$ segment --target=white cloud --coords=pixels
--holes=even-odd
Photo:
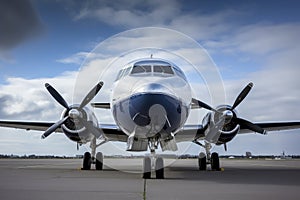
[[[1,118],[8,119],[36,120],[58,120],[62,109],[60,105],[54,100],[45,88],[44,85],[47,82],[53,85],[61,94],[68,102],[72,103],[72,93],[70,93],[74,84],[75,73],[66,73],[61,76],[53,78],[28,79],[13,77],[7,79],[7,83],[4,85],[0,85],[0,100],[1,98],[0,114]]]
[[[56,61],[62,63],[67,64],[75,64],[80,65],[88,55],[90,53],[86,52],[79,52],[77,53],[72,55],[66,58],[59,59]]]
[[[145,26],[153,24],[161,25],[165,22],[172,20],[179,12],[179,4],[175,1],[165,1],[154,0],[150,1],[143,1],[142,5],[140,1],[111,1],[96,1],[91,4],[86,4],[81,8],[79,12],[75,17],[76,20],[87,18],[93,18],[105,23],[112,25],[116,25],[130,28],[135,27]]]
[[[222,40],[215,41],[213,40],[208,40],[204,42],[206,48],[211,49],[215,54],[215,51],[229,55],[238,55],[242,53],[249,56],[253,59],[261,59],[266,60],[266,58],[273,54],[282,53],[293,50],[299,51],[299,44],[296,42],[300,33],[300,23],[265,24],[257,23],[259,24],[251,24],[239,27],[223,36]]]

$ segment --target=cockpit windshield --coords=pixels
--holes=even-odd
[[[182,71],[176,66],[164,61],[159,60],[155,60],[147,61],[149,60],[145,60],[143,61],[139,61],[130,66],[130,65],[120,71],[118,75],[116,80],[118,80],[128,75],[143,75],[143,74],[152,76],[156,76],[169,77],[175,75],[176,75],[184,79],[186,79]]]
[[[142,61],[136,62],[133,66],[132,70],[130,74],[133,75],[138,74],[142,74],[147,73],[153,75],[151,76],[162,75],[174,75],[174,72],[171,65],[169,63],[162,61],[153,60],[149,61]]]
[[[151,74],[151,65],[135,65],[132,70],[131,73],[131,74],[144,73],[148,73],[150,72]]]
[[[153,68],[153,72],[155,73],[170,74],[174,74],[173,70],[172,70],[171,66],[167,65],[169,66],[158,65],[154,65]]]

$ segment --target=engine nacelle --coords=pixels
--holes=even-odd
[[[216,144],[219,145],[224,144],[230,141],[236,136],[240,129],[240,125],[236,123],[233,119],[237,118],[236,111],[231,109],[231,106],[227,105],[221,105],[216,108],[217,112],[213,112],[210,121],[211,119],[211,125],[216,126],[218,126],[219,137],[217,140]]]
[[[92,140],[94,136],[79,120],[78,117],[80,117],[84,120],[96,127],[98,126],[98,121],[95,115],[91,110],[86,107],[79,109],[79,105],[75,104],[75,105],[70,106],[70,108],[63,111],[61,118],[62,119],[68,116],[70,117],[61,126],[62,130],[67,137],[71,140],[79,143],[82,144],[86,143]]]

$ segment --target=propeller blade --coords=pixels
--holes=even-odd
[[[199,100],[193,98],[192,100],[194,103],[198,103],[199,107],[202,107],[208,110],[213,111],[219,113],[219,111],[218,111],[207,104]]]
[[[95,138],[98,138],[102,135],[104,134],[99,130],[101,129],[99,129],[94,126],[93,125],[93,124],[80,117],[79,119],[80,121],[84,126],[85,127],[93,134],[97,137]]]
[[[67,103],[61,95],[48,83],[46,83],[45,86],[46,88],[52,96],[58,103],[64,107],[64,108],[69,109],[69,107]]]
[[[256,125],[251,122],[241,118],[236,118],[235,121],[239,124],[246,127],[248,129],[261,134],[266,134],[266,131],[262,128],[260,126]]]
[[[232,110],[236,108],[244,99],[248,94],[253,86],[253,84],[251,81],[241,92],[236,99],[231,109]]]
[[[79,107],[79,109],[81,109],[85,106],[95,97],[102,87],[103,86],[103,82],[99,82],[86,96],[81,103]]]
[[[68,116],[60,120],[54,124],[45,131],[41,137],[43,139],[44,139],[54,132],[57,128],[63,124],[68,118]]]

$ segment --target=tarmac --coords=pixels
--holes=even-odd
[[[165,199],[187,199],[224,200],[228,199],[232,200],[239,199],[247,200],[272,199],[272,200],[283,199],[299,199],[300,195],[300,160],[250,160],[220,159],[223,171],[198,171],[197,159],[176,160],[172,159],[165,159],[165,180],[154,179],[154,172],[152,176],[153,179],[144,180],[141,173],[142,165],[142,159],[106,159],[105,157],[104,161],[106,165],[103,171],[89,170],[91,171],[80,171],[82,160],[78,159],[0,159],[0,199],[27,200],[55,200],[62,199],[66,200],[83,199],[111,200],[120,199],[152,199],[156,200]]]

